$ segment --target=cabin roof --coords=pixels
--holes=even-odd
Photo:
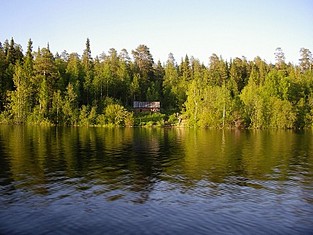
[[[150,102],[134,101],[133,103],[133,107],[136,108],[149,108],[153,109],[154,108],[158,108],[159,110],[160,106],[160,102],[158,101]]]

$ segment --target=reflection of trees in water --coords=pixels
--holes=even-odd
[[[204,178],[214,182],[222,182],[229,177],[235,176],[253,179],[266,179],[278,166],[280,169],[281,177],[286,177],[287,173],[284,168],[288,167],[292,161],[294,149],[302,148],[307,152],[312,152],[312,149],[299,142],[299,136],[292,131],[276,130],[267,131],[249,130],[200,130],[186,129],[181,133],[183,141],[182,141],[185,152],[184,157],[184,161],[181,161],[181,169],[179,174],[185,175],[186,178],[196,182]],[[308,135],[304,138],[310,138],[312,135]]]
[[[116,192],[116,196],[108,193],[110,199],[121,199],[124,194],[136,203],[143,203],[148,200],[157,183],[163,181],[179,186],[187,190],[200,183],[206,182],[219,183],[230,179],[265,179],[274,172],[282,180],[286,179],[294,167],[305,167],[312,172],[313,163],[312,154],[312,133],[295,133],[291,131],[223,130],[209,130],[145,128],[55,128],[12,126],[0,126],[1,156],[1,184],[10,184],[14,182],[15,187],[31,189],[35,193],[48,194],[51,189],[51,184],[58,183],[87,190],[95,186],[102,188],[104,192]],[[308,182],[311,178],[302,174],[303,182]]]
[[[130,152],[132,154],[127,157],[127,168],[130,172],[129,187],[129,191],[134,192],[137,196],[132,202],[139,203],[143,203],[149,199],[149,195],[151,191],[153,191],[155,182],[157,182],[159,176],[162,172],[162,155],[160,151],[160,143],[164,133],[164,129],[153,129],[139,128],[133,130],[133,139],[130,151],[127,151],[126,154]]]
[[[44,172],[45,164],[44,160],[46,153],[48,150],[45,146],[46,144],[45,131],[44,129],[34,137],[36,144],[32,139],[28,138],[28,134],[29,128],[22,126],[14,127],[16,126],[5,126],[1,128],[1,142],[5,144],[1,148],[5,150],[4,156],[7,156],[10,171],[8,173],[7,177],[16,183],[14,185],[15,188],[31,188],[37,193],[44,194],[47,192],[47,188],[45,187],[46,181]],[[39,187],[31,187],[35,185]],[[34,126],[34,131],[36,128]],[[2,167],[3,162],[1,162]]]
[[[26,187],[36,193],[49,193],[49,184],[60,183],[73,187],[76,183],[80,189],[84,189],[86,184],[94,184],[101,185],[109,190],[116,190],[120,189],[132,192],[136,195],[135,202],[143,202],[149,199],[149,193],[153,190],[153,186],[165,167],[163,162],[170,162],[170,148],[175,147],[173,135],[169,136],[165,129],[96,128],[54,128],[9,126],[1,128],[1,139],[6,139],[3,148],[7,157],[0,162],[6,170],[3,177],[12,181],[21,182],[20,187]]]

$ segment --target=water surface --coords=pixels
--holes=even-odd
[[[286,131],[231,131],[213,130],[122,128],[118,129],[94,128],[51,128],[8,126],[0,126],[0,234],[243,234],[313,234],[313,135],[311,131],[300,132]]]

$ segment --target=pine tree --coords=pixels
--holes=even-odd
[[[23,57],[22,49],[20,45],[15,43],[14,38],[13,40],[13,36],[10,41],[9,47],[6,50],[6,57],[8,64],[12,64],[14,65],[17,61],[21,61]]]
[[[86,46],[86,47],[83,53],[82,60],[82,65],[84,74],[84,78],[83,85],[86,101],[84,103],[88,104],[91,103],[92,87],[94,73],[93,72],[93,62],[91,54],[90,43],[89,37],[88,39],[87,37]]]
[[[140,45],[136,48],[137,49],[132,51],[133,57],[134,57],[135,73],[139,74],[139,76],[137,76],[141,92],[140,96],[140,100],[146,100],[146,93],[149,86],[149,82],[154,79],[154,72],[153,67],[154,61],[149,49],[146,45]]]
[[[68,78],[66,72],[68,61],[69,56],[65,49],[60,56],[57,52],[55,56],[54,55],[55,61],[55,63],[57,70],[59,74],[59,78],[57,81],[55,88],[55,90],[60,90],[64,92],[66,87],[68,83]]]
[[[248,81],[248,75],[249,77],[248,70],[248,65],[245,59],[241,59],[237,57],[231,62],[230,67],[230,78],[234,80],[236,83],[239,94],[241,91],[246,85]]]
[[[228,69],[227,62],[226,62],[221,58],[219,58],[216,54],[212,54],[211,58],[210,56],[209,75],[209,83],[213,85],[217,85],[222,86],[223,83],[227,80],[228,76]]]
[[[192,74],[191,70],[190,61],[188,55],[186,55],[184,59],[181,63],[179,67],[180,77],[181,82],[185,84],[183,85],[187,85],[187,82],[191,80],[192,78]]]
[[[130,60],[130,58],[126,49],[124,49],[120,52],[119,57],[119,67],[117,73],[118,77],[121,82],[120,90],[121,94],[120,94],[123,99],[125,104],[128,105],[130,100],[132,99],[130,92],[131,78],[132,78],[131,69],[132,63]]]
[[[146,80],[154,78],[153,77],[153,65],[154,63],[153,58],[150,52],[150,49],[145,45],[140,45],[136,48],[137,49],[132,51],[132,52],[134,59],[135,65],[136,65],[138,69],[142,79],[146,79]]]
[[[180,92],[184,91],[180,89],[179,86],[178,70],[174,57],[172,53],[170,53],[168,57],[168,59],[164,69],[163,88],[163,102],[164,107],[176,110],[185,101],[183,100],[179,105],[178,101],[180,96],[179,97],[179,92]]]
[[[4,107],[4,102],[6,98],[6,92],[9,87],[10,87],[10,83],[8,77],[6,73],[7,65],[5,51],[5,50],[1,43],[0,46],[0,111],[2,111]]]
[[[27,72],[29,76],[32,76],[33,74],[33,60],[34,60],[33,56],[32,52],[33,54],[32,48],[33,50],[33,43],[31,39],[29,39],[28,43],[27,50],[26,54],[24,58],[24,68],[26,72]]]
[[[71,53],[69,56],[67,65],[66,70],[66,75],[68,79],[68,83],[71,83],[76,94],[77,94],[80,105],[81,104],[83,103],[81,99],[82,97],[81,98],[83,83],[83,70],[82,66],[81,61],[78,54],[76,53]]]
[[[276,47],[275,56],[276,64],[275,64],[277,69],[282,69],[286,66],[285,59],[285,55],[282,49],[283,48],[278,47],[277,49]]]
[[[305,48],[301,48],[300,50],[300,54],[301,58],[299,59],[300,63],[300,67],[302,72],[309,70],[313,69],[312,68],[312,64],[313,62],[312,58],[312,54],[310,50]]]

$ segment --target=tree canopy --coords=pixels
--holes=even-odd
[[[227,61],[216,54],[208,55],[209,62],[207,66],[188,54],[177,63],[171,52],[166,62],[155,61],[147,45],[140,45],[129,54],[125,48],[119,52],[112,47],[108,52],[92,58],[91,43],[88,38],[81,57],[77,52],[70,53],[64,52],[53,55],[48,45],[33,52],[33,43],[30,39],[24,55],[21,46],[12,39],[0,43],[0,123],[67,125],[134,125],[136,116],[132,108],[133,101],[160,101],[163,115],[159,115],[163,123],[216,128],[313,128],[313,62],[311,50],[302,47],[299,51],[299,64],[286,63],[284,51],[280,46],[273,52],[275,56],[275,64],[268,63],[259,57],[251,61],[243,57],[237,57]]]

